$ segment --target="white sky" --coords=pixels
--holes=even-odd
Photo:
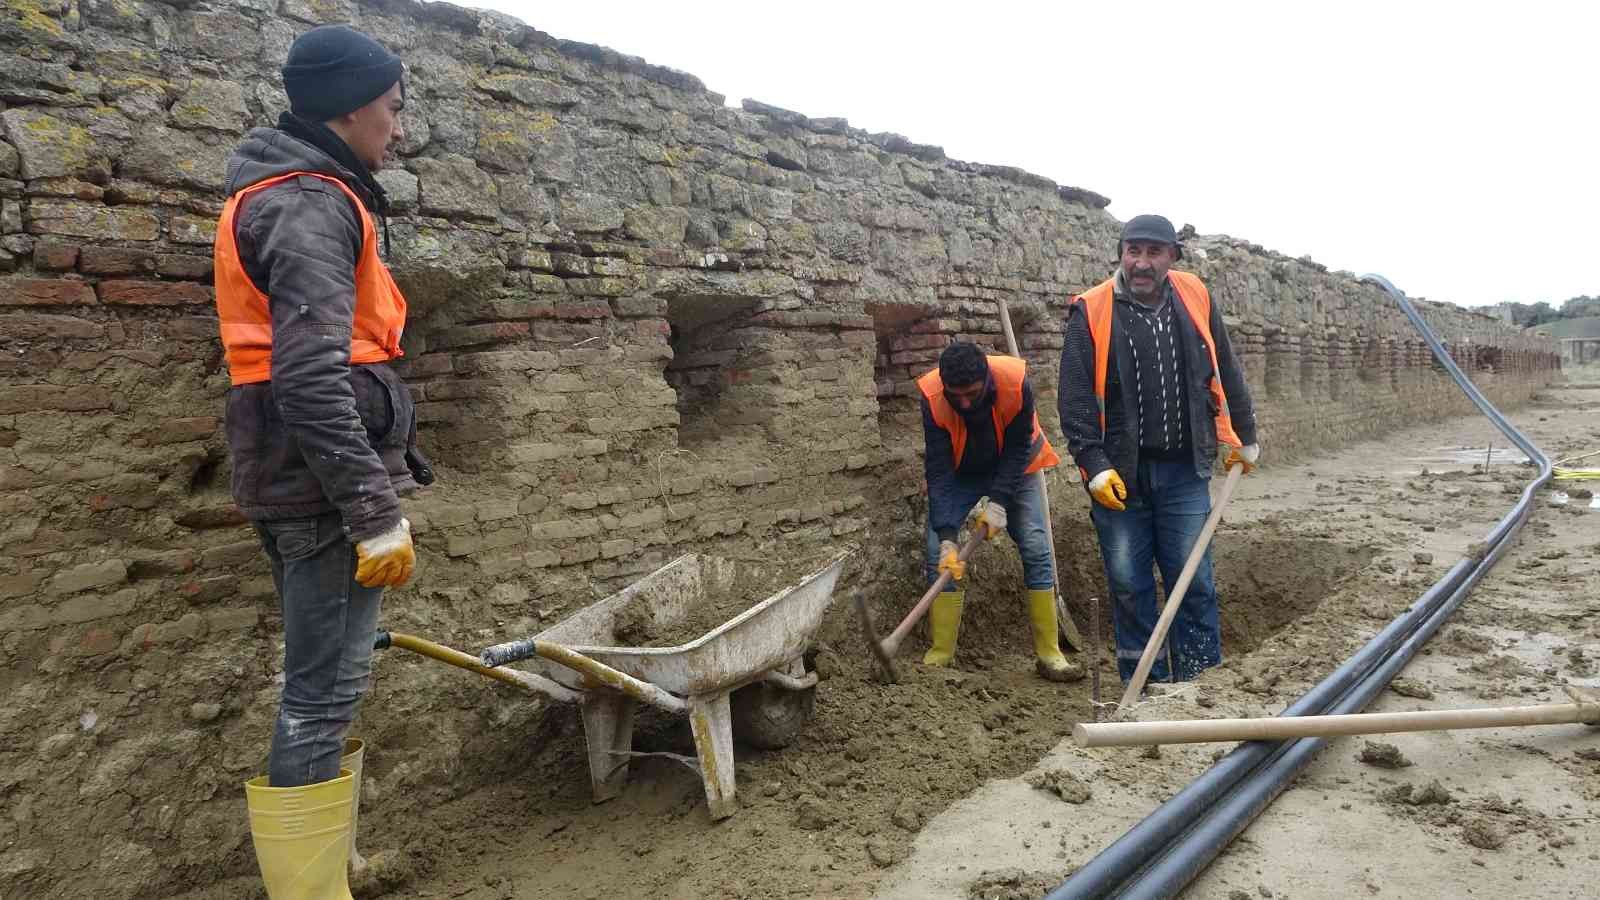
[[[554,36],[598,44],[693,74],[735,106],[745,96],[814,116],[844,116],[853,126],[942,146],[951,158],[1015,166],[1109,196],[1118,219],[1155,211],[1207,233],[1227,233],[1296,257],[1307,254],[1331,268],[1383,274],[1412,296],[1466,304],[1551,301],[1600,293],[1593,220],[1600,211],[1600,50],[1600,3],[1590,2],[1294,2],[969,2],[956,6],[874,0],[585,2],[539,3],[532,0],[455,0],[507,12]]]

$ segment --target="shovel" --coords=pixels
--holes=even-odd
[[[934,599],[951,581],[949,572],[942,572],[904,619],[889,636],[880,641],[870,612],[860,591],[855,592],[853,598],[865,639],[877,662],[884,680],[893,683],[898,681],[898,673],[892,660],[906,636],[929,609]],[[964,562],[984,540],[984,528],[978,525],[958,552],[958,561]]]
[[[1087,647],[1085,641],[1068,611],[1060,591],[1059,582],[1059,561],[1056,554],[1049,500],[1048,483],[1042,470],[1031,476],[1037,480],[1041,496],[1046,537],[1051,550],[1052,566],[1054,577],[1053,593],[1057,611],[1058,631],[1070,649],[1081,651]],[[1010,355],[1022,359],[1011,321],[1007,303],[1004,297],[998,297],[997,302],[1000,319]]]
[[[1216,501],[1190,554],[1169,596],[1119,704],[1118,712],[1130,709],[1141,693],[1159,648],[1163,645],[1167,633],[1234,489],[1243,473],[1243,464],[1235,464],[1230,469]]]

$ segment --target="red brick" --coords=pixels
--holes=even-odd
[[[35,268],[41,271],[69,271],[77,265],[80,249],[77,245],[62,244],[41,242],[35,246],[33,256]]]
[[[58,279],[40,279],[13,277],[0,280],[0,305],[9,306],[44,305],[91,305],[95,303],[94,290],[86,283],[81,281]]]
[[[111,395],[105,388],[87,385],[23,385],[0,388],[0,414],[13,414],[46,410],[67,411],[80,411],[111,408]]]
[[[214,342],[219,340],[219,322],[215,316],[187,316],[173,319],[165,323],[165,331],[168,337],[177,341],[199,341]]]
[[[218,419],[214,416],[202,416],[167,420],[160,425],[147,431],[144,436],[146,441],[150,444],[158,445],[203,440],[210,437],[217,431]]]
[[[118,280],[100,282],[99,295],[102,301],[109,304],[151,306],[173,306],[187,304],[208,304],[212,302],[212,289],[204,285],[187,282],[170,282]]]
[[[148,274],[156,270],[156,260],[153,254],[145,250],[88,246],[82,248],[79,263],[79,269],[86,274],[106,276],[113,275]]]
[[[211,279],[213,275],[213,258],[208,256],[185,254],[158,254],[157,259],[157,272],[164,276],[195,281],[203,281]]]
[[[444,347],[458,347],[509,341],[529,336],[529,325],[525,322],[495,322],[482,324],[462,326],[446,330],[439,338],[437,343]]]
[[[436,375],[452,373],[453,369],[452,357],[446,353],[432,353],[415,356],[408,356],[399,363],[399,367],[404,375],[409,378],[424,378]]]

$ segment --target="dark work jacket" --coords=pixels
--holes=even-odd
[[[1022,405],[1017,415],[1005,428],[1005,445],[1002,451],[996,444],[992,417],[993,387],[991,378],[988,401],[981,410],[963,416],[967,426],[967,439],[960,467],[955,467],[953,443],[949,433],[935,422],[926,399],[921,400],[925,439],[924,467],[929,499],[929,524],[941,540],[954,540],[971,505],[961,506],[960,496],[975,491],[1012,512],[1011,502],[1020,486],[1030,459],[1035,403],[1030,384],[1025,379],[1022,384]]]
[[[1069,452],[1086,473],[1085,484],[1107,468],[1117,469],[1130,492],[1135,490],[1139,457],[1137,420],[1138,406],[1132,378],[1122,379],[1121,373],[1134,371],[1129,343],[1123,332],[1121,303],[1114,303],[1106,387],[1106,424],[1102,434],[1097,400],[1094,394],[1094,347],[1083,305],[1075,300],[1068,308],[1060,370],[1058,409]],[[1214,469],[1218,443],[1213,419],[1217,411],[1208,388],[1213,377],[1210,353],[1183,304],[1169,283],[1166,302],[1173,303],[1181,346],[1194,468],[1199,477],[1208,478]],[[1245,445],[1256,443],[1256,425],[1250,393],[1227,333],[1218,301],[1213,295],[1209,328],[1216,345],[1217,362],[1235,433]]]
[[[226,431],[230,448],[233,498],[247,519],[266,520],[312,516],[337,509],[353,542],[393,529],[401,517],[398,495],[433,479],[424,459],[414,452],[416,428],[413,400],[398,374],[386,363],[352,365],[349,361],[355,295],[354,274],[363,234],[359,210],[337,186],[309,177],[288,180],[253,194],[236,214],[235,237],[245,272],[269,300],[273,332],[271,381],[230,387],[226,405]],[[227,194],[294,170],[333,174],[364,199],[371,196],[357,177],[319,148],[277,129],[253,129],[227,163]],[[406,463],[409,449],[418,474]]]

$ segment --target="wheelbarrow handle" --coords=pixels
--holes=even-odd
[[[561,664],[578,672],[594,685],[613,689],[632,698],[671,712],[682,713],[688,709],[685,701],[655,685],[629,675],[563,645],[531,638],[500,644],[480,652],[480,662],[491,668],[510,662],[536,656]]]

